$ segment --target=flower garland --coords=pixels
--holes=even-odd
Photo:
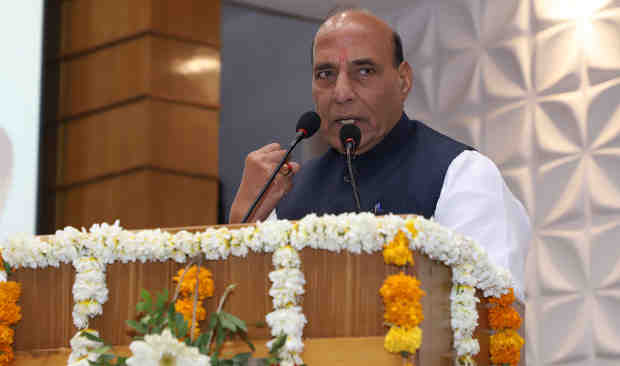
[[[385,306],[384,318],[390,329],[385,339],[384,346],[389,352],[401,354],[404,358],[408,359],[410,354],[414,354],[420,346],[422,341],[422,331],[418,326],[424,318],[420,298],[426,294],[420,287],[420,283],[415,277],[407,275],[401,272],[400,274],[388,276],[380,290]],[[413,265],[413,254],[409,246],[409,239],[406,232],[413,238],[417,235],[413,220],[406,220],[405,225],[406,231],[399,230],[393,240],[385,245],[383,251],[384,260],[386,264],[394,264],[398,266]]]
[[[270,349],[279,336],[286,335],[285,342],[279,353],[281,366],[287,366],[302,365],[303,361],[300,356],[304,347],[302,339],[303,329],[307,321],[300,305],[300,299],[304,292],[305,279],[300,269],[301,261],[298,253],[292,246],[287,245],[277,249],[274,253],[272,259],[275,270],[269,273],[269,278],[272,283],[269,293],[273,300],[274,311],[266,315],[266,321],[271,329],[271,335],[275,337],[266,344]]]
[[[214,285],[211,272],[205,268],[192,265],[185,274],[185,269],[181,269],[177,272],[177,276],[173,276],[173,281],[179,285],[179,296],[175,302],[175,311],[183,315],[190,329],[192,328],[193,309],[194,303],[193,297],[196,286],[196,281],[198,281],[198,296],[196,304],[196,325],[194,328],[194,336],[200,335],[200,330],[198,323],[206,319],[206,310],[203,305],[203,299],[213,296],[214,289]]]
[[[250,250],[257,252],[273,252],[288,246],[298,251],[306,247],[336,252],[347,251],[354,254],[378,252],[383,249],[384,243],[392,242],[400,230],[409,238],[409,249],[418,251],[451,267],[453,275],[453,284],[463,286],[454,290],[461,296],[458,302],[452,304],[452,320],[456,350],[462,357],[471,356],[477,353],[477,340],[460,336],[469,334],[467,329],[475,329],[476,320],[473,316],[461,318],[459,314],[468,313],[475,295],[469,289],[479,288],[486,297],[499,297],[507,292],[512,285],[512,278],[507,270],[493,264],[484,249],[470,239],[445,228],[433,221],[416,216],[404,217],[393,215],[377,217],[369,213],[326,215],[321,217],[311,214],[293,224],[286,220],[260,222],[253,226],[238,229],[218,228],[209,228],[202,232],[192,233],[182,231],[172,234],[159,229],[134,232],[123,230],[118,223],[94,225],[88,230],[79,231],[69,226],[44,239],[30,235],[17,235],[0,244],[3,259],[12,267],[42,268],[49,266],[57,266],[61,263],[81,263],[83,258],[97,258],[95,268],[104,274],[105,265],[118,261],[125,263],[139,260],[143,262],[152,260],[165,261],[171,259],[181,263],[200,254],[211,260],[222,260],[231,255],[245,257]],[[274,298],[274,312],[270,313],[273,333],[290,335],[291,344],[286,348],[292,351],[303,349],[301,341],[301,330],[306,321],[297,302],[292,302],[285,308]],[[93,302],[83,305],[74,312],[74,322],[85,326],[85,320],[97,313],[105,297],[87,296]],[[105,288],[105,276],[90,275],[91,287]],[[295,319],[295,327],[287,327],[281,319]],[[274,259],[275,270],[300,268],[277,264]],[[282,291],[283,300],[290,295]],[[416,235],[412,234],[411,228],[415,229]]]
[[[14,330],[10,327],[16,324],[21,318],[21,308],[17,303],[21,294],[21,285],[14,281],[7,281],[8,274],[5,268],[5,264],[0,257],[0,347],[0,366],[8,365],[14,358],[12,346],[14,339]]]
[[[496,332],[490,337],[490,352],[491,362],[496,364],[516,366],[519,362],[520,358],[520,351],[523,346],[524,342],[523,338],[516,332],[521,326],[522,320],[519,314],[511,305],[515,300],[513,288],[510,288],[508,293],[498,298],[490,298],[488,303],[495,304],[489,310],[488,316],[491,329]]]
[[[95,330],[89,329],[82,329],[75,334],[70,341],[71,349],[72,351],[68,359],[68,364],[74,366],[90,366],[90,361],[95,362],[100,355],[96,350],[103,346],[102,342],[95,341],[83,336],[84,333],[88,333],[96,337],[99,337],[99,333]]]

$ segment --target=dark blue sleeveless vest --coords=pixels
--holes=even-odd
[[[353,164],[359,191],[362,210],[377,213],[387,213],[402,214],[409,213],[422,215],[427,218],[431,217],[434,213],[447,169],[454,158],[462,152],[471,148],[435,131],[418,121],[411,120],[404,113],[400,120],[381,142],[368,152],[355,157]],[[310,213],[318,214],[354,212],[356,208],[346,166],[346,157],[332,148],[321,157],[303,164],[301,170],[295,175],[293,188],[279,203],[276,209],[278,218],[296,220]]]

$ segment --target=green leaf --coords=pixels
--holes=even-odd
[[[147,332],[147,330],[146,326],[141,323],[136,321],[137,320],[129,319],[131,320],[127,320],[126,322],[130,327],[143,334]]]
[[[270,350],[270,354],[277,354],[279,350],[279,349],[283,347],[285,343],[287,338],[286,334],[281,334],[272,345],[271,349]]]
[[[215,357],[219,356],[219,352],[222,346],[226,336],[225,330],[222,326],[220,322],[219,321],[216,327],[216,345],[214,353]]]
[[[224,317],[234,323],[237,328],[239,328],[245,332],[247,332],[247,327],[244,321],[233,315],[229,313],[221,311],[220,316]]]
[[[4,269],[6,272],[7,276],[9,276],[13,273],[12,272],[11,268],[7,262],[3,260]]]
[[[215,328],[215,327],[218,322],[219,318],[218,313],[215,312],[211,314],[207,331],[210,331]]]
[[[221,313],[220,316],[221,325],[226,329],[230,330],[232,333],[236,333],[237,332],[237,328],[234,322],[232,321],[227,317],[224,315],[228,315],[225,313]]]
[[[168,299],[168,291],[167,289],[163,289],[165,290],[163,291],[157,295],[156,307],[156,311],[162,311],[163,313],[163,310]]]
[[[103,343],[103,339],[89,332],[84,331],[82,332],[81,332],[80,336],[84,337],[92,341],[99,342]]]
[[[143,300],[144,306],[144,311],[150,311],[152,307],[152,299],[151,295],[146,289],[142,289],[140,295]]]
[[[97,348],[91,351],[91,352],[101,354],[103,354],[110,350],[112,348],[109,346],[103,346],[98,348]]]

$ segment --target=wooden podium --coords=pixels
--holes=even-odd
[[[397,355],[388,353],[383,347],[383,337],[389,329],[383,325],[383,304],[378,291],[387,275],[400,272],[400,268],[384,264],[382,254],[364,254],[336,253],[306,248],[300,252],[306,283],[303,299],[303,311],[308,320],[304,333],[305,352],[301,355],[307,365],[402,365],[404,361]],[[71,265],[65,264],[57,268],[33,269],[17,269],[10,279],[22,284],[22,295],[19,302],[23,317],[16,327],[14,348],[16,357],[14,365],[65,365],[70,352],[69,341],[76,331],[71,316],[73,306],[72,287],[75,274]],[[202,264],[213,272],[216,295],[205,302],[208,313],[215,310],[217,301],[227,285],[233,283],[238,285],[227,301],[224,308],[247,322],[250,337],[257,347],[256,358],[268,354],[264,344],[270,337],[269,330],[265,323],[265,315],[272,310],[272,300],[268,293],[271,285],[268,275],[273,269],[271,254],[259,254],[250,252],[246,258],[231,257],[223,261],[206,261]],[[90,328],[98,330],[108,344],[119,345],[119,350],[126,353],[130,338],[125,320],[136,316],[135,307],[142,287],[154,292],[166,288],[173,293],[172,276],[184,265],[169,261],[163,262],[116,264],[108,265],[106,274],[109,298],[103,307],[103,315],[90,320]],[[416,356],[415,365],[453,365],[452,332],[450,325],[450,292],[452,284],[450,268],[415,252],[415,265],[407,270],[409,274],[417,276],[427,294],[422,300],[424,316],[422,345]],[[478,365],[489,365],[489,337],[486,301],[478,294],[481,301],[478,307],[480,324],[475,333],[481,349],[476,358]],[[224,352],[246,351],[247,346],[230,342]],[[188,231],[204,231],[205,227],[183,228]],[[524,306],[518,304],[519,311],[524,318]],[[523,349],[521,365],[526,363]],[[174,233],[182,229],[168,229]]]

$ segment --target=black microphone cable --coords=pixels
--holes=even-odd
[[[279,163],[267,182],[264,186],[243,218],[241,223],[246,223],[259,202],[264,195],[279,171],[286,162],[290,154],[300,141],[306,138],[310,137],[316,133],[320,126],[320,118],[318,114],[312,111],[310,111],[303,114],[299,119],[296,128],[296,136],[294,140],[284,156]]]
[[[352,166],[352,157],[361,140],[361,130],[353,124],[345,124],[340,131],[340,140],[346,152],[347,165],[351,183],[353,194],[357,209],[357,213],[361,212],[360,198],[359,195]]]

